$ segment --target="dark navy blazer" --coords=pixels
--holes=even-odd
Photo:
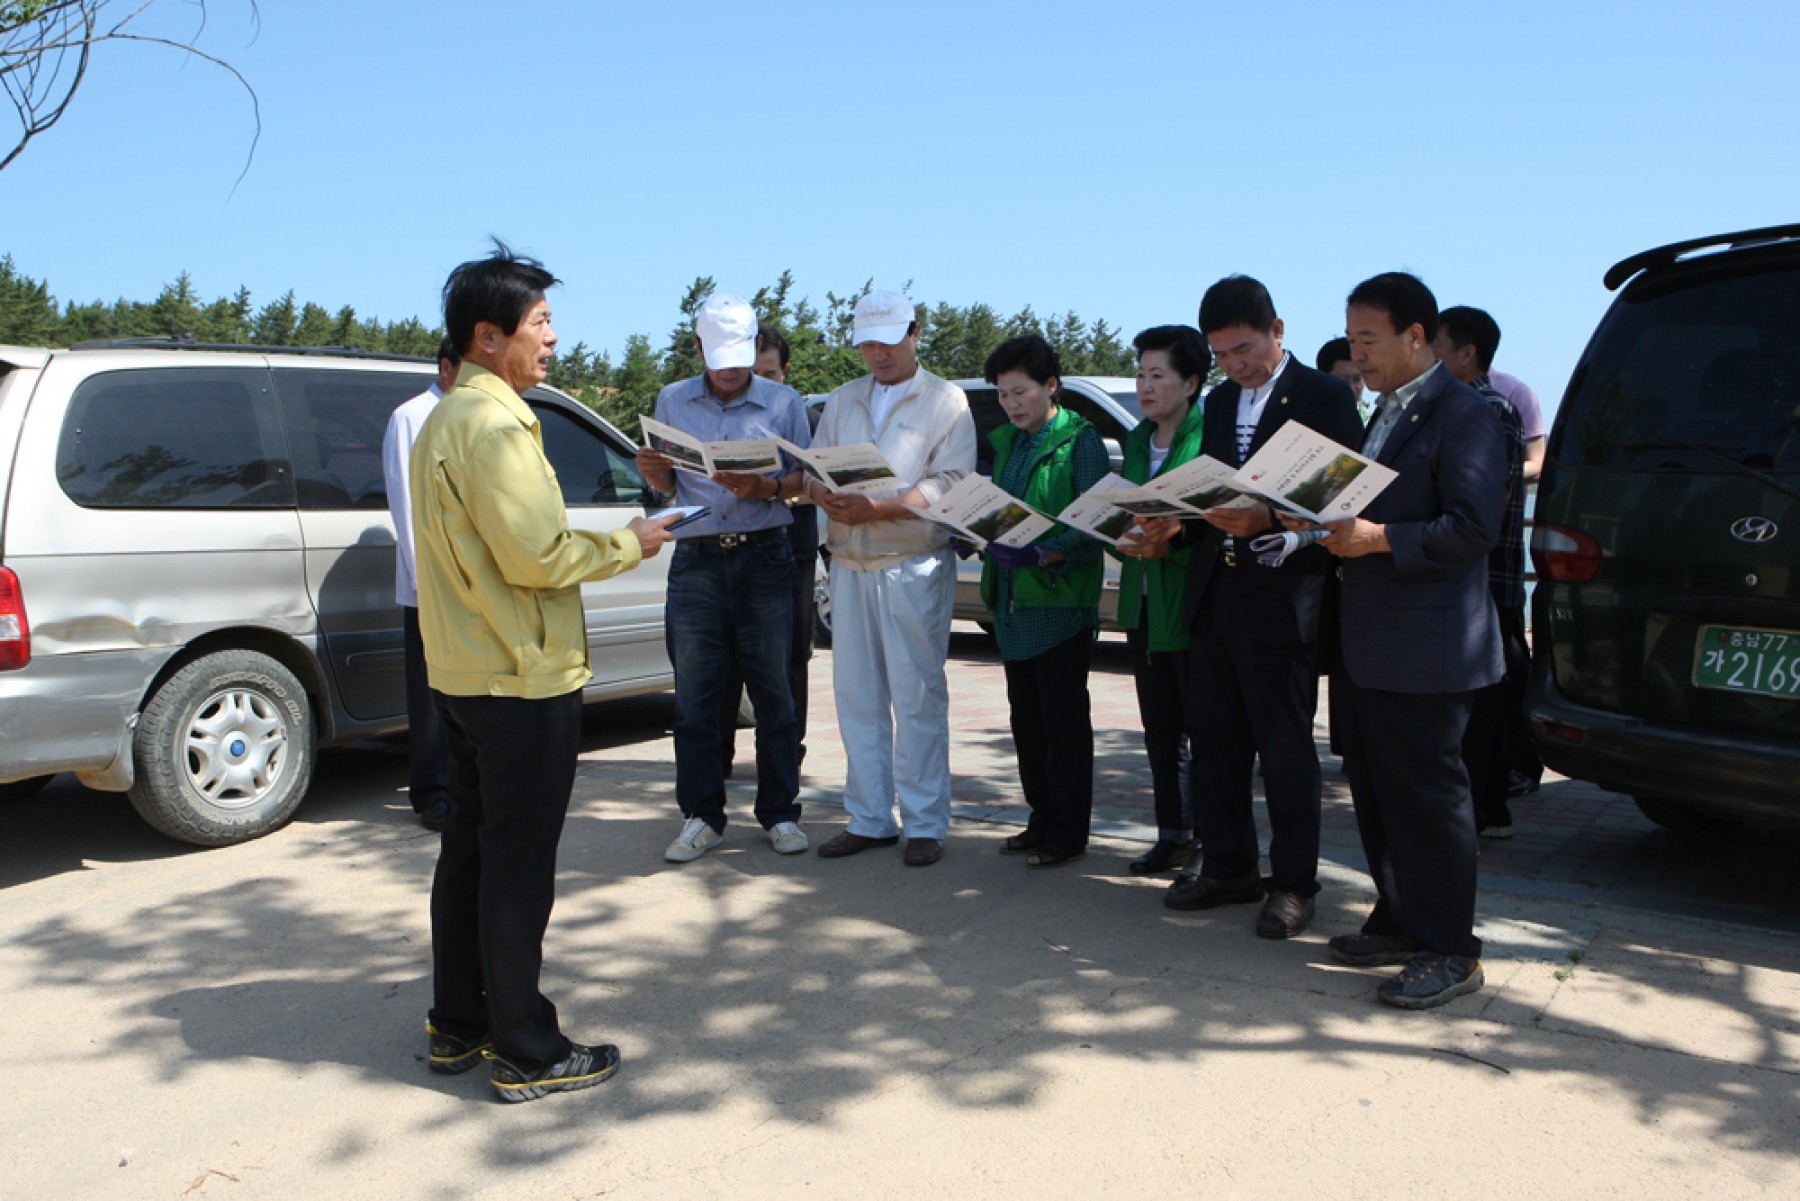
[[[1279,569],[1262,568],[1246,545],[1238,545],[1238,569],[1224,568],[1217,557],[1227,535],[1201,520],[1186,522],[1183,545],[1194,545],[1184,601],[1184,623],[1191,627],[1215,574],[1234,569],[1257,600],[1243,607],[1246,618],[1238,632],[1251,643],[1274,645],[1313,643],[1318,639],[1321,608],[1331,557],[1322,547],[1308,547],[1291,556]],[[1267,401],[1249,447],[1252,456],[1290,419],[1345,445],[1357,446],[1362,433],[1353,394],[1341,378],[1313,370],[1290,358]],[[1241,466],[1236,453],[1237,417],[1242,388],[1227,381],[1206,396],[1201,452],[1230,465]]]
[[[1341,560],[1340,578],[1341,654],[1352,681],[1360,687],[1404,693],[1455,693],[1479,689],[1500,680],[1505,669],[1498,621],[1488,584],[1487,556],[1501,535],[1508,467],[1501,427],[1486,400],[1439,366],[1402,414],[1375,459],[1400,474],[1360,515],[1384,526],[1392,552]]]

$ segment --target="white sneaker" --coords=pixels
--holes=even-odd
[[[665,860],[672,862],[687,862],[697,859],[722,840],[722,834],[712,829],[704,819],[696,817],[687,819],[678,838],[669,845],[665,852]]]
[[[796,822],[778,822],[768,832],[772,844],[777,853],[785,855],[800,854],[810,847],[810,840]]]

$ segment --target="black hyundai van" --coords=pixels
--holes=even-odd
[[[1533,599],[1535,658],[1528,712],[1544,762],[1559,773],[1632,795],[1646,816],[1667,828],[1696,833],[1743,821],[1800,828],[1800,224],[1687,241],[1634,255],[1608,270],[1604,283],[1618,293],[1573,374],[1552,431],[1537,497],[1531,551],[1539,579]]]

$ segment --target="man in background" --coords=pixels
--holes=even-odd
[[[414,540],[409,484],[409,458],[419,430],[445,393],[454,385],[462,357],[448,335],[439,343],[437,379],[426,391],[399,406],[391,416],[384,435],[382,461],[386,495],[396,537],[395,594],[403,616],[405,689],[408,719],[409,799],[421,825],[430,830],[442,831],[450,809],[447,760],[442,723],[431,695],[419,625]]]

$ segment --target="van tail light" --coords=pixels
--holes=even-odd
[[[1539,578],[1560,582],[1586,582],[1597,576],[1603,555],[1600,545],[1586,533],[1540,522],[1533,527],[1530,550],[1533,563]]]
[[[1546,738],[1574,745],[1582,745],[1585,741],[1585,730],[1579,727],[1560,722],[1546,721],[1540,723],[1540,730]]]
[[[27,666],[30,656],[29,628],[18,578],[12,570],[0,566],[0,670],[14,670]]]

